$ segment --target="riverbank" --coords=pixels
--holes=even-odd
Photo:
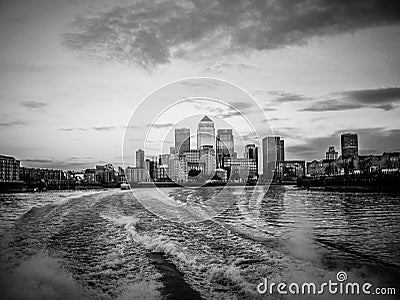
[[[396,192],[396,193],[400,192],[400,175],[393,175],[379,174],[377,175],[346,175],[330,176],[308,177],[299,178],[297,182],[297,186],[306,188],[312,190],[341,191],[346,192]]]

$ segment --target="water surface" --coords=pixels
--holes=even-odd
[[[310,281],[322,282],[335,278],[338,271],[345,270],[352,282],[370,282],[377,286],[399,288],[400,262],[400,196],[395,194],[363,193],[339,193],[301,190],[294,187],[273,186],[268,192],[262,187],[248,187],[243,192],[239,186],[226,191],[235,201],[217,216],[210,220],[186,224],[171,222],[148,211],[135,199],[130,191],[110,190],[87,192],[52,192],[32,194],[5,194],[0,196],[1,278],[3,293],[8,298],[88,298],[121,299],[144,298],[151,299],[183,297],[184,293],[174,293],[174,286],[186,289],[187,296],[207,298],[257,298],[256,286],[264,276],[273,281],[299,282]],[[192,203],[200,205],[212,200],[220,192],[220,188],[191,189],[187,188],[173,188],[163,190],[172,200],[184,205]],[[154,195],[150,189],[137,190],[136,195],[151,200]],[[255,193],[262,201],[254,201],[251,197]],[[396,297],[386,296],[381,299],[391,299]]]

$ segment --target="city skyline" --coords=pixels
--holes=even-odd
[[[234,83],[249,92],[262,106],[276,135],[285,137],[287,160],[302,157],[309,161],[332,145],[339,149],[339,141],[335,138],[343,132],[358,132],[362,154],[389,151],[399,151],[400,127],[398,120],[400,95],[400,44],[398,40],[400,29],[395,5],[382,6],[379,2],[371,1],[362,6],[316,1],[314,6],[300,8],[294,3],[280,3],[273,7],[255,2],[228,4],[211,1],[201,8],[188,1],[176,3],[164,0],[165,19],[152,18],[157,12],[157,5],[138,1],[130,3],[121,0],[109,3],[90,0],[78,2],[70,1],[57,2],[46,0],[31,2],[17,0],[1,2],[0,57],[0,102],[2,107],[0,124],[1,154],[17,156],[25,165],[73,169],[89,167],[98,162],[121,163],[124,131],[132,111],[147,94],[170,82],[189,77],[215,77]],[[188,111],[216,116],[235,124],[241,122],[231,110],[221,110],[214,105],[191,104],[187,106]],[[134,21],[153,30],[146,33],[140,30],[132,32],[133,39],[141,40],[145,47],[124,44],[127,25]],[[185,15],[192,17],[194,27],[184,27],[187,31],[171,33],[167,28],[178,28],[187,22]],[[232,99],[239,111],[250,112],[254,109],[237,99]],[[167,127],[177,119],[174,112],[175,117],[166,118],[156,124],[159,129]],[[322,21],[321,13],[332,16],[332,22]],[[253,24],[259,24],[254,28],[248,25],[241,28],[238,24]],[[314,20],[305,27],[304,18]],[[115,16],[117,21],[113,24],[109,16]],[[273,31],[283,23],[282,31]],[[177,17],[173,14],[177,10],[183,12]],[[225,31],[227,40],[220,36]],[[132,52],[123,52],[129,46]],[[135,130],[144,131],[146,126]],[[100,29],[98,19],[104,27]]]
[[[301,159],[291,160],[285,160],[284,140],[277,136],[267,136],[262,139],[262,154],[260,155],[256,144],[246,144],[243,157],[238,157],[231,143],[233,139],[232,130],[226,129],[217,129],[217,134],[214,141],[216,148],[212,145],[203,145],[200,149],[188,147],[184,153],[160,153],[157,157],[148,158],[142,149],[137,149],[135,157],[136,162],[134,167],[127,165],[123,168],[115,169],[113,165],[109,163],[78,171],[42,168],[30,168],[22,165],[16,157],[0,155],[0,182],[7,183],[23,184],[43,188],[43,184],[52,188],[66,188],[75,184],[82,185],[104,185],[108,187],[114,187],[120,183],[127,181],[131,183],[167,182],[187,184],[206,183],[212,180],[235,183],[255,183],[268,184],[273,181],[280,184],[291,184],[317,176],[329,176],[358,175],[367,176],[388,175],[398,173],[398,165],[400,152],[385,152],[379,155],[359,155],[358,140],[358,133],[342,133],[340,137],[341,149],[340,157],[334,146],[329,146],[324,158],[307,161]],[[183,133],[186,138],[190,137],[190,132],[188,128],[177,128],[175,132],[180,145],[185,142],[179,132]],[[207,116],[203,116],[199,123],[213,121]],[[232,147],[233,156],[226,151],[225,146]],[[228,142],[223,148],[218,144],[218,140]]]
[[[0,279],[3,299],[250,299],[335,298],[396,297],[400,288],[400,41],[400,0],[154,0],[0,0]]]

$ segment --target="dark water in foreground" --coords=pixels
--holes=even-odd
[[[193,299],[197,298],[216,299],[240,299],[244,298],[285,299],[291,297],[278,295],[258,295],[256,286],[264,276],[274,282],[323,282],[336,279],[337,271],[345,271],[350,282],[371,282],[373,286],[397,288],[397,296],[360,296],[347,298],[368,299],[398,299],[400,290],[400,195],[369,193],[332,193],[300,190],[294,187],[273,187],[267,192],[261,187],[254,188],[248,187],[240,194],[232,187],[232,195],[236,200],[233,206],[212,220],[187,224],[175,223],[156,216],[143,208],[130,191],[111,190],[87,192],[51,192],[35,194],[12,194],[0,195],[1,279],[1,299],[161,299]],[[199,189],[195,190],[174,188],[166,191],[181,203],[194,200],[201,203],[219,192],[218,188]],[[262,202],[251,204],[250,195],[254,192],[262,196]],[[313,297],[304,294],[295,299],[322,299],[322,295]],[[143,197],[152,197],[151,191],[141,191]],[[339,299],[343,296],[323,295],[327,299]]]

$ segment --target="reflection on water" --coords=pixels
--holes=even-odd
[[[186,287],[191,295],[200,295],[205,298],[258,298],[255,287],[263,276],[273,281],[302,282],[309,280],[321,282],[333,279],[339,270],[345,270],[352,281],[370,282],[376,285],[398,287],[400,271],[400,196],[395,194],[361,193],[336,193],[300,190],[294,187],[273,186],[268,192],[262,187],[249,187],[240,192],[234,187],[225,190],[232,204],[211,220],[195,223],[181,224],[160,218],[142,207],[129,191],[112,190],[91,192],[56,192],[37,194],[0,195],[1,275],[2,287],[10,299],[20,294],[46,298],[50,294],[65,298],[88,297],[120,299],[173,297],[174,287]],[[221,188],[190,189],[186,188],[165,189],[175,202],[201,205],[215,200]],[[149,188],[135,193],[145,200],[154,196]],[[159,204],[159,211],[166,208]]]

